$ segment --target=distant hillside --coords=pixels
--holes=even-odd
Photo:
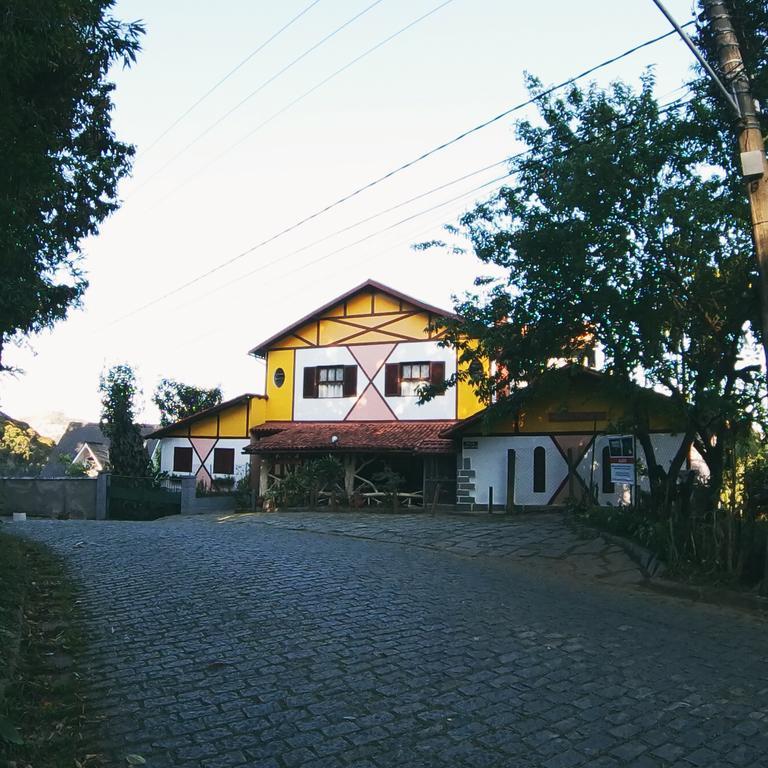
[[[0,411],[0,475],[37,475],[45,464],[55,444],[52,439],[42,436],[27,423],[13,418]]]

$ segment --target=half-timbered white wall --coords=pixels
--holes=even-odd
[[[436,340],[368,345],[356,345],[301,349],[296,349],[296,366],[294,380],[294,398],[293,419],[299,421],[333,421],[356,420],[360,421],[405,420],[451,420],[456,418],[456,388],[452,387],[444,394],[420,406],[416,396],[387,396],[385,388],[385,368],[387,363],[428,362],[444,362],[446,380],[456,372],[456,351],[449,348],[441,348]],[[322,398],[303,398],[304,369],[307,367],[357,365],[357,391],[354,397]]]
[[[157,449],[160,453],[160,469],[170,475],[185,476],[195,476],[199,474],[202,466],[214,479],[228,476],[213,473],[214,448],[234,448],[235,470],[234,476],[236,480],[247,474],[250,462],[250,456],[243,454],[243,450],[251,442],[247,439],[227,438],[209,439],[178,437],[167,437],[159,440]],[[192,473],[181,473],[173,470],[174,452],[175,447],[192,447]]]
[[[557,491],[568,478],[567,461],[555,441],[556,435],[516,435],[512,436],[467,436],[462,441],[462,468],[475,473],[465,481],[474,487],[468,491],[471,502],[478,506],[488,505],[489,488],[493,488],[493,505],[505,505],[507,501],[507,473],[508,451],[515,450],[515,504],[522,506],[542,506],[551,503]],[[577,473],[588,489],[591,481],[598,488],[598,503],[617,505],[629,502],[629,486],[615,484],[614,494],[602,493],[602,449],[607,443],[607,437],[598,434],[593,451],[590,445],[577,465]],[[653,434],[651,438],[658,463],[667,469],[682,439],[682,435],[668,434]],[[546,460],[545,491],[541,493],[534,492],[533,452],[539,445],[545,449]],[[638,443],[637,448],[639,459],[647,466],[645,455]],[[640,487],[647,491],[649,487],[647,477],[641,477]],[[581,494],[582,486],[577,485],[577,495]],[[460,504],[466,499],[458,498]]]

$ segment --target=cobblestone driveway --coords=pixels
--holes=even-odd
[[[124,766],[127,753],[143,754],[149,767],[322,766],[501,766],[553,768],[627,766],[765,766],[768,744],[767,624],[747,615],[685,603],[536,567],[523,557],[461,557],[446,551],[279,528],[276,516],[268,526],[252,519],[227,525],[204,519],[141,523],[31,522],[15,528],[62,551],[85,588],[83,597],[90,641],[87,662],[94,708],[104,717],[105,739],[102,747],[114,765]]]

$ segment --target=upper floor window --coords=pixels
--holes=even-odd
[[[343,397],[344,366],[335,366],[333,367],[320,367],[317,369],[318,387],[318,398],[326,398]]]
[[[349,366],[321,366],[304,368],[304,381],[303,394],[304,398],[331,398],[354,397],[357,393],[357,365]]]
[[[385,393],[386,397],[401,396],[418,396],[420,388],[426,385],[441,386],[445,380],[445,363],[441,361],[435,362],[411,362],[387,364],[385,370]]]

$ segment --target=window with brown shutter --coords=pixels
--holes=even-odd
[[[343,381],[343,397],[354,397],[357,393],[357,365],[351,365],[349,366],[344,366]]]
[[[434,387],[439,388],[443,386],[445,382],[445,361],[437,361],[430,364],[430,384]],[[437,394],[443,395],[445,391],[441,391]]]
[[[217,474],[234,475],[235,450],[231,448],[215,448],[213,459],[213,473]]]
[[[192,473],[192,447],[175,447],[173,457],[173,471],[175,472]]]
[[[305,367],[303,374],[303,398],[317,398],[318,394],[317,367]]]
[[[445,362],[441,361],[434,362],[408,362],[387,364],[385,368],[385,396],[389,397],[402,396],[418,396],[420,389],[426,385],[441,387],[445,382]],[[445,392],[439,392],[440,396]]]
[[[396,363],[391,364],[386,364],[385,369],[385,396],[390,397],[395,397],[400,395],[400,365]]]

